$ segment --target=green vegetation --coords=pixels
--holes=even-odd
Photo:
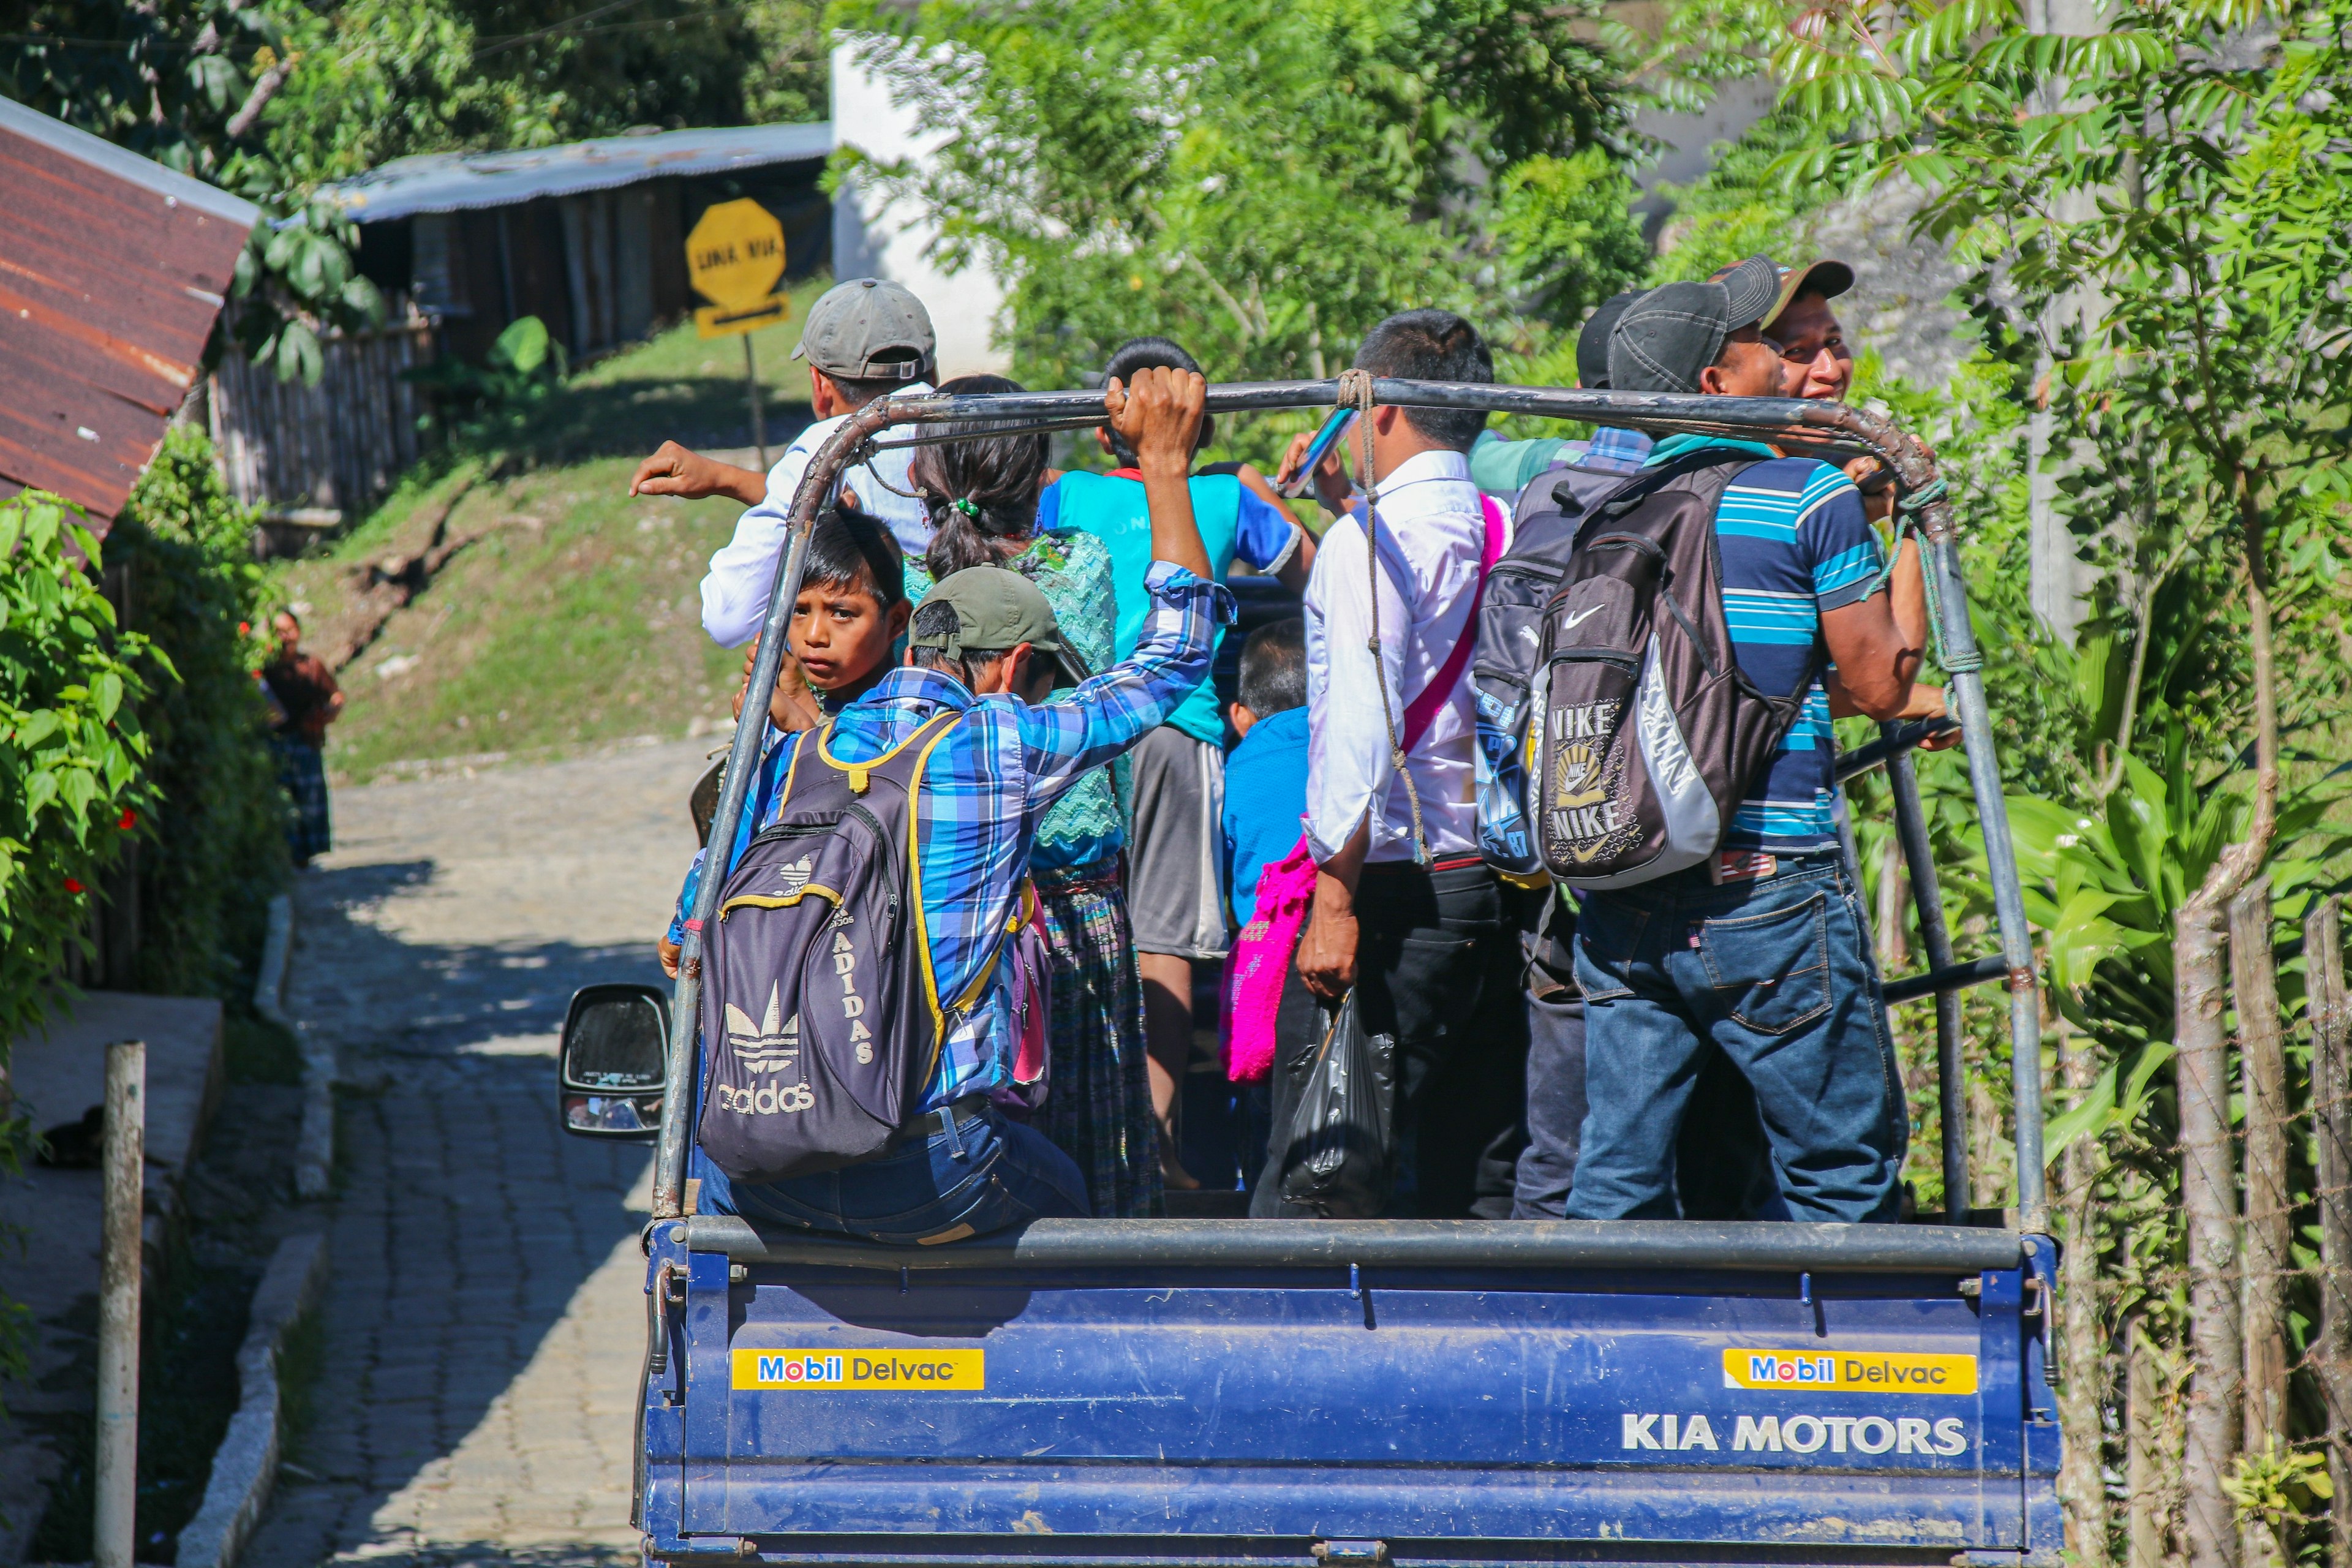
[[[394,761],[488,752],[543,752],[650,733],[681,736],[694,719],[723,718],[740,658],[713,647],[700,630],[697,586],[709,554],[730,536],[739,507],[721,501],[688,503],[625,494],[634,458],[594,459],[477,486],[448,516],[452,530],[485,535],[454,561],[341,678],[351,696],[344,718],[330,731],[329,763],[339,774],[365,779]],[[363,552],[341,550],[288,571],[284,591],[313,609],[305,619],[331,636],[337,595]],[[406,538],[398,526],[371,529],[371,538],[396,547]]]
[[[953,133],[932,173],[872,166],[866,174],[925,204],[940,220],[945,256],[984,255],[1010,286],[1005,332],[1019,379],[1036,386],[1070,386],[1129,335],[1162,331],[1184,342],[1222,380],[1324,375],[1345,366],[1361,332],[1402,305],[1453,306],[1489,322],[1517,319],[1524,295],[1532,331],[1572,321],[1637,272],[1641,249],[1610,154],[1628,143],[1624,94],[1580,10],[1495,0],[1427,0],[1390,7],[1228,0],[1055,0],[1015,9],[939,0],[912,12],[870,1],[837,7],[836,19],[864,35],[864,53],[930,127]],[[1270,421],[1239,454],[1267,461],[1295,420]]]
[[[2352,423],[2351,313],[2334,283],[2352,262],[2342,163],[2352,61],[2344,5],[2126,0],[2094,37],[2036,37],[2007,0],[1824,9],[1777,40],[1784,112],[1739,170],[1718,170],[1699,223],[1739,228],[1743,177],[1764,225],[1830,190],[1866,194],[1899,174],[1927,195],[1916,224],[1975,272],[1961,292],[1983,329],[1983,352],[1934,421],[1951,437],[1939,455],[1994,484],[1976,541],[1992,686],[2010,729],[2013,826],[2046,966],[2053,1207],[2066,1243],[2059,1341],[2069,1547],[2083,1561],[2139,1557],[2147,1540],[2197,1568],[2352,1558],[2352,1434],[2347,1428],[2352,1228],[2326,1145],[2347,1092],[2312,997],[2326,899],[2352,885],[2344,758],[2352,723],[2347,430]],[[2071,646],[2032,617],[2019,591],[2032,572],[2021,518],[2028,467],[2040,460],[2095,585]],[[1981,893],[1981,852],[1955,763],[1926,766],[1951,885]],[[1970,1006],[1981,1120],[2007,1121],[2005,1050],[1989,1009]],[[2037,460],[2026,420],[2034,410],[2049,420]],[[2120,1500],[2105,1478],[2137,1478]]]
[[[177,673],[142,705],[142,723],[152,749],[146,773],[155,800],[140,850],[142,930],[138,980],[142,990],[237,997],[250,991],[238,981],[259,947],[266,903],[286,879],[285,805],[268,743],[265,707],[254,678],[268,644],[251,629],[264,624],[269,585],[251,552],[252,514],[227,497],[208,440],[193,427],[172,430],[116,522],[110,547],[131,564],[133,622]]]
[[[29,490],[0,501],[0,1048],[41,1018],[46,989],[71,944],[83,942],[89,897],[154,800],[152,782],[143,774],[152,745],[142,726],[139,704],[171,668],[138,632],[117,628],[115,612],[94,581],[101,549],[68,502]]]

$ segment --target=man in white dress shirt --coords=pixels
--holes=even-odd
[[[814,455],[846,416],[879,395],[928,394],[935,348],[933,325],[921,301],[899,284],[870,278],[849,280],[829,290],[811,308],[794,356],[809,362],[813,423],[800,433],[765,476],[696,454],[674,441],[665,443],[634,475],[630,492],[698,499],[724,494],[747,505],[730,542],[713,555],[700,590],[704,629],[723,647],[738,647],[755,637],[763,621],[793,497]],[[913,490],[908,476],[913,449],[898,447],[844,472],[842,484],[864,510],[885,521],[907,554],[919,557],[929,546],[931,530],[922,503],[896,492]]]
[[[1363,515],[1337,447],[1314,477],[1324,505],[1339,515],[1321,542],[1304,600],[1310,737],[1307,838],[1318,868],[1317,891],[1278,1019],[1273,1146],[1251,1210],[1261,1216],[1305,1213],[1280,1199],[1283,1171],[1297,1157],[1286,1131],[1323,1029],[1320,1011],[1354,987],[1367,1028],[1397,1040],[1395,1136],[1403,1153],[1391,1213],[1507,1218],[1521,1131],[1527,1040],[1512,902],[1477,849],[1467,651],[1473,647],[1487,521],[1465,456],[1487,418],[1478,412],[1380,407],[1370,413],[1380,573],[1369,572]],[[1492,356],[1474,327],[1451,312],[1423,309],[1390,317],[1367,335],[1355,363],[1380,377],[1491,383]],[[1417,863],[1412,801],[1392,763],[1389,718],[1395,719],[1418,799],[1429,863]],[[1410,708],[1441,679],[1449,686],[1419,736],[1405,736]],[[1300,437],[1285,468],[1294,473],[1307,437]],[[1372,592],[1379,594],[1375,660]]]

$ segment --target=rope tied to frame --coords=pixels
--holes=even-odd
[[[874,463],[878,452],[875,437],[869,435],[862,439],[843,464],[842,472],[845,476],[850,468],[863,467],[884,489],[907,500],[928,502],[929,499],[927,493],[902,489],[890,482]]]
[[[1937,573],[1927,558],[1926,544],[1922,539],[1920,548],[1923,584],[1927,602],[1931,642],[1937,662],[1948,676],[1957,676],[1982,670],[1984,663],[1981,651],[1972,648],[1965,653],[1955,652],[1948,645],[1944,629],[1945,606]]]
[[[1937,662],[1948,675],[1958,675],[1981,670],[1984,662],[1980,651],[1956,653],[1949,646],[1945,634],[1945,605],[1937,572],[1929,559],[1927,542],[1916,515],[1907,510],[1897,514],[1892,549],[1873,594],[1888,582],[1899,559],[1904,539],[1912,537],[1919,556],[1923,589],[1927,603],[1930,642]],[[1940,489],[1941,479],[1929,489]]]
[[[1412,822],[1415,865],[1427,866],[1431,861],[1417,789],[1408,766],[1399,725],[1398,710],[1388,689],[1380,622],[1377,490],[1374,464],[1373,377],[1367,369],[1350,368],[1340,374],[1335,405],[1354,410],[1357,415],[1360,481],[1365,499],[1364,531],[1367,557],[1369,613],[1368,651],[1373,662],[1393,769],[1405,786]]]
[[[1948,493],[1948,487],[1945,479],[1940,475],[1927,485],[1900,496],[1896,503],[1898,510],[1907,514],[1919,511],[1937,501],[1945,499]]]

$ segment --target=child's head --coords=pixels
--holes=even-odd
[[[791,646],[812,688],[837,698],[855,697],[889,668],[894,643],[905,629],[910,609],[905,600],[902,552],[885,523],[864,511],[839,506],[820,515],[812,531],[801,590],[792,616]]]
[[[1166,368],[1202,374],[1200,365],[1187,351],[1167,337],[1153,335],[1130,340],[1115,350],[1103,371],[1105,384],[1115,377],[1124,385],[1131,384],[1137,371],[1151,368]],[[1139,457],[1108,426],[1097,433],[1104,449],[1124,467],[1135,467]],[[1203,415],[1194,444],[1195,451],[1213,439],[1213,416]]]
[[[1293,617],[1260,627],[1244,643],[1239,661],[1239,700],[1229,711],[1235,731],[1244,736],[1257,721],[1275,713],[1304,706],[1307,700],[1303,618]]]
[[[1047,437],[1042,434],[1017,436],[988,434],[992,426],[975,422],[925,426],[924,435],[966,437],[917,447],[909,470],[913,488],[923,496],[934,534],[924,562],[935,582],[974,566],[999,564],[1015,543],[1032,535],[1048,455]],[[995,395],[1024,392],[1021,384],[996,375],[971,375],[949,381],[937,389],[943,394]]]

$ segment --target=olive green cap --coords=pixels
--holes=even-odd
[[[937,584],[917,609],[908,637],[910,647],[935,649],[952,659],[969,653],[999,654],[1026,641],[1037,654],[1054,657],[1073,684],[1089,675],[1085,660],[1066,645],[1051,605],[1040,589],[1022,574],[998,566],[976,566],[953,574]],[[952,624],[933,608],[936,605],[954,610]]]

